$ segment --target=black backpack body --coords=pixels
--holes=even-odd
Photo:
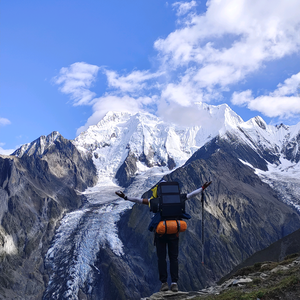
[[[164,220],[181,219],[185,213],[185,202],[182,198],[180,194],[179,183],[177,182],[161,182],[157,187],[157,198],[152,199],[150,202],[150,210],[155,213],[160,211],[161,218]]]

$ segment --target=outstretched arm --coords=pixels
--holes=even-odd
[[[197,189],[192,192],[188,194],[187,195],[187,199],[189,199],[197,195],[207,188],[210,185],[212,181],[208,182],[205,182],[201,188]]]
[[[126,200],[137,203],[144,204],[148,205],[149,202],[148,199],[137,198],[133,197],[129,197],[125,195],[122,191],[115,191],[116,195],[117,195],[125,200]]]

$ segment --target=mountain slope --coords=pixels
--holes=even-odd
[[[35,151],[23,151],[25,147],[16,153],[20,157],[12,156],[0,156],[0,185],[1,207],[0,222],[1,220],[0,235],[1,244],[0,253],[0,280],[1,284],[0,293],[0,299],[41,299],[44,292],[44,287],[48,277],[45,272],[43,259],[53,237],[55,229],[64,213],[74,209],[81,205],[82,197],[74,190],[84,190],[87,186],[95,183],[96,170],[91,160],[82,157],[72,143],[57,133],[53,133],[47,137],[42,137],[25,148],[28,149],[35,149]],[[51,140],[45,147],[41,147],[40,141]]]
[[[251,266],[257,263],[261,263],[269,261],[277,262],[282,261],[286,257],[300,252],[300,228],[294,232],[275,242],[266,248],[262,250],[257,252],[248,258],[243,262],[235,267],[230,273],[220,280],[221,283],[225,281],[232,276],[239,270],[246,267]]]

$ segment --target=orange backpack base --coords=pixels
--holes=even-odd
[[[166,234],[175,234],[179,232],[184,232],[187,228],[187,224],[185,221],[181,220],[163,220],[165,221],[160,221],[156,229],[156,232],[161,235]]]

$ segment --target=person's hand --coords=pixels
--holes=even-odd
[[[121,191],[116,191],[115,194],[124,199],[127,200],[127,198],[123,192]]]
[[[211,181],[209,182],[205,182],[202,187],[203,191],[204,190],[213,182]]]

